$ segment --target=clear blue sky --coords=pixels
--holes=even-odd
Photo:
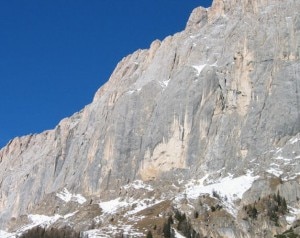
[[[210,7],[211,0],[158,0],[152,1],[144,0],[4,0],[0,2],[0,99],[0,147],[4,146],[12,138],[32,133],[37,133],[45,130],[54,128],[61,119],[71,115],[91,102],[94,95],[98,88],[106,82],[118,62],[125,56],[140,48],[148,48],[152,41],[156,39],[161,39],[184,29],[188,16],[195,7],[200,6]]]

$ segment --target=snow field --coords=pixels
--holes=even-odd
[[[228,211],[230,213],[235,216],[237,215],[237,211],[234,205],[234,201],[239,200],[237,199],[242,199],[243,194],[249,189],[250,189],[253,183],[258,177],[252,175],[249,171],[247,174],[239,177],[234,178],[230,175],[213,184],[205,185],[203,183],[208,177],[208,175],[198,181],[192,181],[186,185],[186,190],[177,197],[176,199],[178,202],[185,197],[189,199],[197,199],[201,195],[208,194],[213,198],[213,193],[217,193],[222,200],[223,204]]]

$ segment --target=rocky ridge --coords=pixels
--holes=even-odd
[[[159,227],[163,226],[166,217],[175,215],[177,210],[185,214],[196,235],[216,237],[272,237],[296,225],[299,218],[300,176],[300,67],[300,2],[296,0],[281,1],[277,0],[215,0],[210,9],[196,8],[192,13],[185,30],[161,41],[155,40],[148,50],[139,50],[124,58],[118,65],[107,83],[98,90],[91,104],[69,118],[62,120],[56,128],[42,133],[14,139],[0,151],[0,229],[5,230],[23,232],[21,224],[30,224],[62,227],[68,225],[81,233],[83,237],[95,237],[109,227],[117,232],[108,234],[116,236],[122,232],[134,236],[144,236],[149,229],[158,236],[162,233],[149,226],[149,219]],[[245,205],[257,204],[259,199],[266,198],[278,192],[284,197],[290,209],[283,214],[275,214],[281,218],[276,224],[261,210],[256,221],[242,211]],[[33,213],[47,216],[35,223],[35,218]],[[58,194],[68,194],[68,199],[62,200]],[[143,210],[137,210],[128,204],[133,204]],[[223,208],[212,212],[217,205]],[[110,211],[105,210],[106,201]],[[196,210],[199,217],[193,216]],[[177,231],[173,224],[173,233]]]

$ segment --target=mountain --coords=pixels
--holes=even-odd
[[[281,237],[300,236],[300,78],[300,2],[296,0],[215,0],[211,8],[196,8],[192,13],[184,30],[161,41],[155,40],[148,50],[139,50],[124,58],[117,66],[107,83],[98,90],[91,104],[69,118],[64,119],[52,130],[15,139],[0,150],[0,237],[42,237],[51,232],[58,237],[162,237]]]

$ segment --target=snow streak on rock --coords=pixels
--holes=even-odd
[[[63,191],[60,192],[55,195],[60,198],[62,200],[66,202],[70,202],[71,201],[76,202],[80,204],[82,204],[86,202],[86,198],[85,198],[80,194],[72,194],[65,188],[64,187]]]

